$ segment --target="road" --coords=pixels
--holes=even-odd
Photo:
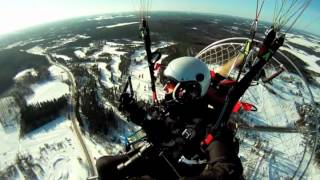
[[[283,127],[267,126],[253,126],[253,127],[245,125],[239,125],[239,129],[247,130],[251,131],[255,131],[272,132],[289,133],[300,133],[304,132],[302,130],[297,128]]]
[[[76,110],[76,85],[75,80],[73,75],[68,68],[57,62],[53,61],[51,57],[49,55],[45,55],[48,60],[50,64],[55,65],[61,68],[66,72],[67,72],[68,78],[70,81],[71,94],[70,113],[70,118],[72,121],[73,128],[79,141],[87,160],[89,167],[89,175],[88,179],[97,179],[97,171],[95,167],[95,165],[91,156],[82,137],[82,136],[78,122],[77,118],[75,114]]]

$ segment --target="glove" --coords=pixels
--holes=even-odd
[[[122,93],[119,100],[120,103],[118,107],[118,110],[124,112],[122,111],[129,112],[132,106],[135,102],[135,100],[131,94],[127,93]]]
[[[213,142],[218,141],[221,145],[221,143],[229,149],[234,149],[237,155],[239,150],[239,145],[235,144],[235,136],[237,128],[237,124],[231,121],[229,121],[226,126],[225,126],[218,128],[212,127],[209,134],[207,135],[205,139],[201,141],[201,149],[203,152],[208,151],[209,145],[215,143]]]
[[[235,157],[238,155],[239,151],[239,140],[235,137],[237,126],[238,125],[234,123],[229,121],[229,122],[226,127],[225,125],[223,128],[219,128],[218,130],[212,130],[213,134],[214,134],[214,138],[213,142],[208,145],[207,152],[209,153],[209,157],[210,161],[214,161],[222,157]]]
[[[104,156],[98,159],[96,163],[96,167],[98,172],[99,178],[99,180],[108,179],[123,179],[121,172],[122,171],[117,170],[118,163],[119,164],[125,162],[130,158],[126,155],[117,155],[115,156]]]

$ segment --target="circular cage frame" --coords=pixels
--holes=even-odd
[[[204,62],[213,60],[223,62],[231,58],[236,57],[240,49],[248,39],[244,37],[234,37],[232,38],[222,39],[211,44],[206,47],[197,54],[196,57],[204,61]],[[317,146],[318,141],[319,131],[315,131],[314,135],[309,136],[308,143],[305,144],[312,143],[312,146],[308,147],[310,145],[305,145],[301,161],[293,175],[290,179],[302,179],[306,172],[311,162]],[[281,64],[278,59],[279,56],[287,61],[288,64],[294,68],[298,75],[301,79],[304,86],[307,90],[308,95],[312,108],[316,109],[314,98],[311,90],[306,80],[306,79],[297,66],[293,63],[291,59],[286,56],[282,51],[281,53],[281,47],[275,54],[272,59],[274,61]],[[227,54],[222,53],[217,55],[217,47],[223,52],[224,50]],[[261,44],[261,41],[255,39],[253,42],[255,44]],[[315,128],[319,130],[319,120],[317,120]],[[308,149],[311,154],[309,158],[306,156]],[[289,72],[288,71],[287,67],[283,67],[285,71]],[[308,134],[313,133],[310,131],[304,133]],[[298,171],[301,172],[303,173],[298,173]]]

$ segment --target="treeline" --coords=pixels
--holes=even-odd
[[[67,106],[67,97],[66,95],[56,99],[51,100],[53,101],[47,101],[35,104],[29,105],[26,106],[21,109],[21,126],[20,133],[22,136],[31,131],[35,129],[40,127],[56,118],[61,110]]]
[[[72,73],[75,77],[77,79],[75,80],[80,79],[89,75],[88,71],[83,67],[82,67],[78,64],[74,64],[71,68]]]
[[[13,77],[18,73],[23,70],[30,68],[35,68],[39,67],[48,68],[49,64],[47,60],[44,56],[37,55],[26,53],[28,52],[21,51],[21,47],[18,47],[10,49],[5,49],[0,51],[0,75],[1,79],[0,94],[6,92],[14,83]]]
[[[16,167],[14,165],[10,165],[4,169],[0,170],[0,179],[14,179],[14,177],[17,177],[19,172],[18,172]]]
[[[88,121],[89,132],[93,134],[107,134],[110,127],[115,127],[116,125],[116,116],[113,110],[111,109],[105,109],[103,105],[99,103],[97,99],[97,95],[96,86],[93,84],[88,84],[88,86],[85,86],[83,90],[80,94],[81,94],[81,109],[83,114],[87,117]],[[91,81],[91,83],[96,83],[93,81]]]
[[[29,72],[24,76],[23,76],[19,82],[16,83],[19,83],[27,85],[38,82],[39,81],[47,80],[50,79],[50,72],[49,72],[47,67],[45,66],[40,66],[42,67],[38,67],[34,68],[37,74],[38,75],[34,76]]]
[[[88,131],[92,134],[107,134],[110,127],[116,127],[116,118],[114,113],[112,109],[106,109],[102,103],[100,95],[98,91],[97,81],[93,75],[94,73],[100,80],[100,72],[98,66],[94,66],[90,69],[93,74],[89,73],[87,69],[80,67],[76,68],[76,73],[74,74],[78,76],[83,75],[76,80],[78,81],[77,86],[80,89],[79,94],[80,103],[79,105],[84,116],[86,116],[88,125]]]
[[[30,154],[26,155],[24,155],[18,154],[17,157],[16,162],[17,166],[25,178],[30,179],[38,179],[37,175],[33,170],[33,168],[37,165],[35,164],[34,164],[32,156]],[[42,174],[43,172],[43,170],[40,166],[39,170]]]
[[[129,69],[131,62],[131,57],[130,59],[129,55],[125,54],[127,55],[120,55],[120,58],[121,62],[119,64],[119,70],[121,71],[122,75],[127,75],[129,73]]]
[[[117,86],[110,88],[104,88],[103,94],[106,99],[112,104],[117,107],[119,104],[120,92],[121,92],[123,88],[122,86],[116,87]]]

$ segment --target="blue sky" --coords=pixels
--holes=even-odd
[[[43,23],[53,21],[60,20],[72,17],[112,12],[129,11],[138,10],[140,0],[0,0],[1,11],[0,12],[0,34]],[[200,12],[222,14],[252,18],[255,16],[256,0],[149,0],[151,3],[151,10],[162,10],[192,12]],[[309,7],[297,23],[295,27],[307,30],[316,34],[320,35],[320,0],[313,0]],[[261,17],[262,20],[272,21],[274,3],[275,0],[265,0],[265,5]]]

